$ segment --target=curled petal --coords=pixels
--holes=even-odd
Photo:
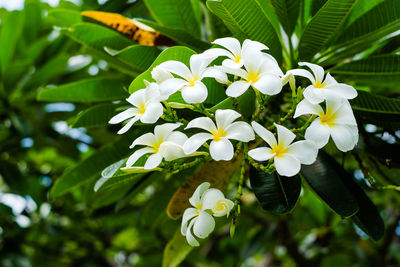
[[[182,146],[179,145],[175,143],[169,141],[165,141],[167,142],[164,142],[160,145],[159,150],[162,156],[166,161],[171,161],[180,158],[187,157],[187,156],[184,152]]]
[[[185,154],[189,155],[193,153],[202,145],[208,140],[212,139],[213,137],[214,136],[208,133],[199,133],[197,134],[196,134],[187,139],[188,140],[184,143],[183,147]]]
[[[161,153],[157,153],[150,156],[149,157],[146,161],[145,166],[144,164],[144,169],[153,169],[159,166],[162,161],[163,157],[162,157]]]
[[[320,81],[322,84],[322,82],[324,78],[324,69],[320,66],[315,64],[304,62],[298,62],[299,66],[305,66],[309,67],[312,71],[316,80]]]
[[[146,102],[146,89],[141,89],[132,93],[126,100],[131,104],[137,107],[145,104]]]
[[[228,51],[224,49],[220,48],[212,48],[205,51],[204,54],[208,55],[208,54],[216,57],[223,56],[230,57],[228,58],[233,58],[233,54]]]
[[[230,37],[226,37],[224,38],[220,38],[215,40],[212,44],[217,44],[227,49],[235,55],[240,55],[241,53],[241,46],[238,40],[234,38]]]
[[[216,81],[220,83],[225,84],[228,82],[228,78],[225,72],[221,71],[221,68],[212,67],[208,67],[203,73],[202,77],[208,77],[215,78]]]
[[[323,111],[323,110],[320,105],[315,105],[310,103],[308,100],[304,99],[297,105],[296,110],[294,116],[294,118],[296,118],[302,115],[309,114],[317,115],[325,113]]]
[[[173,78],[171,79],[165,80],[165,81],[161,83],[159,87],[160,93],[163,98],[163,99],[167,99],[169,96],[182,89],[182,87],[183,87],[189,83],[185,80],[177,78]]]
[[[154,153],[154,149],[153,148],[145,147],[147,148],[143,148],[136,151],[129,157],[126,163],[126,167],[130,167],[133,166],[134,163],[145,154]]]
[[[224,195],[220,190],[213,188],[206,190],[202,196],[201,200],[202,202],[202,206],[203,210],[211,210],[214,206],[215,203],[219,200],[224,199]]]
[[[334,142],[339,150],[343,152],[346,152],[353,149],[356,144],[357,144],[358,140],[358,131],[357,126],[341,125],[336,125],[332,127],[331,128],[331,135]]]
[[[215,226],[215,221],[213,217],[209,214],[208,213],[203,211],[199,211],[199,215],[195,223],[194,222],[193,231],[194,235],[200,238],[205,238],[214,230]]]
[[[206,54],[208,53],[204,53],[202,54],[196,54],[191,56],[190,59],[190,68],[193,75],[202,76],[203,73],[208,66],[217,56],[218,55]]]
[[[192,206],[197,207],[201,205],[202,205],[202,203],[201,198],[205,191],[209,189],[210,185],[210,183],[206,182],[204,182],[198,186],[193,194],[191,198],[189,198],[189,201]]]
[[[298,76],[304,77],[308,79],[313,84],[315,83],[315,79],[313,75],[308,71],[303,69],[292,69],[294,70],[289,70],[288,73],[292,73],[293,75]]]
[[[177,61],[170,60],[162,63],[157,67],[162,68],[163,68],[169,71],[170,72],[175,74],[181,77],[186,80],[190,79],[192,75],[191,71],[189,69],[184,63]]]
[[[156,141],[155,137],[153,133],[147,133],[135,139],[133,143],[132,143],[130,147],[131,149],[135,147],[136,145],[140,145],[153,146],[156,142]]]
[[[330,129],[328,125],[322,125],[320,119],[316,118],[307,129],[305,133],[305,138],[314,142],[319,149],[323,147],[328,143],[330,135]]]
[[[194,208],[187,208],[183,214],[182,218],[181,231],[182,235],[184,235],[185,237],[188,228],[189,220],[190,220],[198,215],[198,210]]]
[[[163,112],[163,107],[161,103],[159,102],[150,102],[146,105],[145,110],[144,114],[140,117],[140,121],[143,123],[151,124],[154,123],[162,116]]]
[[[301,167],[300,161],[296,158],[286,153],[283,157],[274,157],[274,161],[275,167],[279,175],[286,176],[290,177],[295,175],[300,171]]]
[[[218,141],[213,140],[210,144],[210,154],[213,159],[217,161],[222,160],[228,161],[232,159],[234,154],[234,149],[232,144],[227,138],[223,137]]]
[[[277,128],[278,142],[278,143],[284,145],[282,146],[287,147],[292,143],[296,136],[295,134],[285,127],[274,123],[275,127]]]
[[[173,77],[173,76],[167,69],[157,66],[151,71],[152,78],[159,84],[168,79],[174,78]]]
[[[227,199],[223,198],[225,199],[218,200],[214,205],[212,210],[215,217],[221,217],[226,215],[228,217],[230,213],[230,212],[234,206],[234,204],[231,200]]]
[[[196,104],[201,103],[205,101],[208,95],[208,91],[206,86],[205,86],[203,82],[199,81],[198,81],[193,85],[195,86],[191,86],[187,85],[182,88],[182,97],[185,101],[187,103],[192,104]]]
[[[190,121],[185,129],[194,128],[199,128],[208,131],[212,133],[217,131],[217,129],[214,123],[210,118],[206,117],[199,117],[201,118],[192,119],[194,120]]]
[[[351,99],[355,98],[358,94],[355,88],[349,85],[341,83],[337,83],[337,84],[331,86],[327,86],[327,89],[332,90],[332,92],[339,96],[347,99]]]
[[[128,108],[128,109],[120,113],[119,113],[111,118],[108,123],[111,124],[117,124],[128,119],[137,115],[137,109],[135,108]]]
[[[255,160],[260,161],[266,161],[270,159],[275,156],[275,153],[271,153],[271,149],[266,147],[261,147],[253,149],[249,151],[248,150],[248,155]]]
[[[166,140],[167,141],[175,143],[181,146],[185,143],[188,138],[184,133],[178,131],[174,131],[169,135],[168,136]]]
[[[268,130],[258,123],[254,121],[251,124],[255,132],[265,141],[272,147],[276,146],[277,144],[277,142],[273,134]]]
[[[116,133],[118,134],[122,134],[126,132],[132,127],[135,122],[139,120],[139,116],[135,116],[126,123],[123,128],[122,128]]]
[[[189,245],[193,246],[197,246],[201,245],[199,243],[194,237],[191,231],[195,223],[198,219],[197,217],[193,219],[192,219],[187,229],[186,234],[186,238],[189,244]]]
[[[317,157],[318,153],[318,149],[313,141],[305,140],[301,141],[299,141],[292,144],[288,147],[288,151],[287,153],[296,158],[300,161],[300,163],[308,165],[314,163]]]
[[[250,83],[241,80],[233,83],[227,88],[226,93],[228,96],[233,97],[237,97],[241,95],[250,87]]]
[[[223,110],[222,109],[218,109],[215,114],[217,128],[221,128],[226,130],[233,122],[235,120],[241,117],[241,114],[231,109],[227,109]]]
[[[244,142],[250,142],[248,141],[254,140],[255,137],[254,132],[251,126],[245,122],[239,121],[240,122],[235,122],[229,126],[225,129],[226,133],[226,138],[231,139],[232,139]]]
[[[243,59],[241,59],[237,62],[236,62],[229,58],[230,59],[227,59],[223,60],[222,65],[227,68],[232,69],[239,69],[242,65],[243,67]]]
[[[256,50],[260,51],[264,50],[268,50],[269,48],[265,45],[257,41],[253,41],[249,39],[245,39],[242,46],[242,51],[246,52],[247,49],[252,50]]]
[[[330,92],[324,90],[326,90],[327,89],[314,88],[314,86],[313,85],[309,85],[304,91],[303,94],[304,98],[308,100],[310,103],[315,105],[320,103],[323,102],[326,97],[326,94]]]
[[[159,144],[167,139],[172,132],[176,129],[180,127],[182,125],[179,123],[165,123],[161,125],[157,125],[154,130],[154,133],[156,141]]]
[[[277,76],[272,74],[264,74],[258,81],[252,84],[253,87],[262,93],[268,95],[275,95],[279,93],[282,89],[282,83],[281,79]]]

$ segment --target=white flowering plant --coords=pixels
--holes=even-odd
[[[395,128],[400,105],[397,100],[375,95],[360,84],[390,86],[398,82],[398,55],[381,55],[377,47],[370,48],[365,40],[380,42],[392,38],[395,31],[388,26],[382,34],[370,33],[361,26],[369,23],[370,14],[378,14],[399,7],[393,0],[379,4],[364,14],[352,14],[356,0],[328,0],[316,10],[307,1],[291,1],[229,0],[185,1],[164,1],[166,6],[147,0],[146,7],[156,21],[142,19],[116,24],[105,23],[116,31],[109,29],[101,44],[94,42],[86,43],[80,39],[79,30],[89,25],[94,29],[105,27],[88,23],[71,26],[66,34],[97,50],[113,68],[124,74],[126,88],[102,89],[106,85],[98,82],[91,86],[96,88],[97,101],[108,101],[107,112],[102,113],[101,121],[109,124],[107,139],[118,136],[118,140],[103,149],[104,158],[98,161],[91,157],[86,162],[97,162],[103,176],[95,181],[96,196],[116,188],[121,195],[102,195],[120,208],[142,201],[139,191],[154,190],[152,186],[162,184],[162,190],[171,189],[161,205],[171,219],[181,219],[180,227],[165,253],[173,253],[171,247],[181,237],[191,246],[198,246],[215,231],[233,237],[240,227],[240,222],[255,206],[275,215],[280,215],[292,212],[299,198],[311,191],[341,218],[351,218],[355,225],[373,239],[378,240],[383,236],[384,226],[378,211],[358,183],[349,174],[349,170],[359,170],[372,189],[400,189],[389,178],[378,183],[366,163],[370,160],[364,153],[370,136],[365,125]],[[60,195],[68,191],[71,186],[64,176],[53,188],[54,195]],[[40,93],[38,97],[46,100],[56,90],[51,88]],[[124,34],[134,40],[135,44],[124,45],[127,39],[114,31]],[[124,32],[129,26],[133,22],[134,33]],[[96,172],[86,171],[90,177],[98,177]],[[385,122],[385,116],[392,116],[393,121]],[[107,77],[109,83],[114,83],[115,77]],[[97,19],[86,12],[87,17]],[[156,197],[158,193],[147,193]],[[380,43],[383,50],[386,43]]]

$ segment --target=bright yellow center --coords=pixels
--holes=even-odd
[[[254,83],[258,81],[259,79],[259,74],[261,74],[256,72],[250,71],[249,72],[247,78],[247,82]]]
[[[200,203],[196,205],[196,207],[198,210],[202,210],[202,208],[203,208],[201,203]],[[198,213],[198,212],[197,211],[197,213]]]
[[[154,146],[152,146],[154,150],[154,153],[158,153],[160,146],[163,141],[164,140],[160,140],[156,143],[152,145]]]
[[[288,150],[288,149],[284,147],[281,143],[277,143],[279,144],[273,147],[272,148],[270,153],[272,154],[275,153],[275,157],[281,158]]]
[[[241,55],[236,55],[234,59],[234,61],[235,63],[239,63],[242,58]]]
[[[143,115],[145,112],[145,104],[140,105],[138,106],[139,112],[139,114]]]
[[[223,129],[219,128],[218,128],[217,132],[215,132],[213,133],[214,139],[214,141],[220,141],[221,137],[225,137],[226,135],[225,131]]]
[[[217,211],[223,211],[226,207],[227,209],[227,205],[224,200],[218,200],[214,205],[214,209]]]
[[[326,83],[327,82],[320,83],[319,79],[318,81],[317,79],[314,85],[314,88],[324,88]]]
[[[190,88],[191,86],[192,88],[195,84],[199,79],[200,78],[196,75],[192,75],[194,76],[192,78],[188,80]]]
[[[330,127],[334,126],[336,117],[336,114],[330,111],[332,110],[328,109],[327,110],[325,114],[323,113],[319,114],[320,116],[321,124],[324,125],[328,125]]]

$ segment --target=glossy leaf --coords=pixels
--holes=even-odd
[[[75,24],[82,22],[82,17],[79,11],[70,10],[70,9],[55,8],[55,9],[50,10],[48,14],[48,20],[54,25],[60,27],[69,27]]]
[[[271,0],[271,2],[274,8],[276,13],[279,18],[282,25],[282,26],[288,35],[289,37],[292,34],[296,25],[297,20],[299,13],[299,9],[300,1],[298,0]]]
[[[261,6],[259,1],[253,0],[240,1],[232,0],[207,0],[207,5],[210,10],[221,19],[232,33],[237,37],[243,39],[247,38],[264,43],[270,48],[269,52],[276,58],[279,63],[282,59],[281,44],[273,26],[268,19]]]
[[[191,251],[194,248],[188,244],[185,237],[181,234],[180,229],[178,229],[175,233],[173,237],[167,244],[164,250],[163,260],[162,265],[164,267],[175,267],[179,265],[186,257]]]
[[[294,207],[300,194],[301,188],[301,181],[298,175],[291,177],[282,177],[275,172],[271,174],[269,174],[251,167],[250,172],[250,181],[255,195],[262,208],[275,214],[283,214],[291,211]]]
[[[316,162],[311,165],[303,165],[301,172],[307,182],[313,190],[330,208],[343,217],[348,217],[353,215],[359,210],[359,206],[356,198],[350,190],[342,180],[343,175],[345,172],[342,166],[341,166],[327,154],[324,151],[320,150]]]
[[[301,60],[310,60],[316,53],[320,52],[328,46],[331,42],[339,33],[341,28],[352,9],[356,0],[328,0],[312,19],[306,27],[301,37],[299,45],[299,56]]]
[[[85,102],[96,102],[118,100],[128,97],[127,92],[123,89],[125,84],[121,76],[111,76],[109,77],[104,77],[92,78],[79,81],[58,86],[59,87],[52,87],[46,88],[39,92],[38,96],[38,100],[45,101]]]
[[[110,118],[116,114],[116,108],[121,106],[121,104],[119,105],[108,103],[104,104],[99,104],[91,107],[79,113],[74,119],[71,124],[71,127],[75,128],[82,127],[88,128],[95,127],[99,127],[108,125]]]

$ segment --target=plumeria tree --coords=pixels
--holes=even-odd
[[[74,78],[62,84],[49,84],[36,95],[39,101],[76,103],[80,111],[68,120],[71,127],[86,127],[94,140],[89,153],[55,180],[50,192],[50,199],[62,199],[68,196],[84,195],[85,208],[93,215],[116,216],[125,214],[135,222],[121,229],[135,229],[136,236],[149,231],[156,233],[147,240],[142,237],[128,253],[135,258],[131,263],[146,266],[146,260],[162,261],[164,266],[176,266],[184,260],[188,263],[216,261],[224,267],[243,260],[243,266],[255,266],[259,254],[265,265],[292,263],[302,266],[318,266],[337,261],[347,265],[356,264],[357,260],[332,253],[346,234],[375,251],[359,260],[367,265],[371,259],[380,265],[398,261],[389,251],[399,245],[393,240],[400,215],[398,156],[400,105],[398,98],[400,65],[398,40],[400,1],[334,0],[319,1],[281,0],[215,0],[199,1],[146,0],[113,6],[110,1],[98,11],[57,8],[48,11],[48,18],[64,38],[70,38],[81,52],[100,59],[98,66],[104,73]],[[164,247],[162,258],[156,253]],[[229,254],[219,260],[218,254]],[[206,254],[211,260],[201,258]]]

